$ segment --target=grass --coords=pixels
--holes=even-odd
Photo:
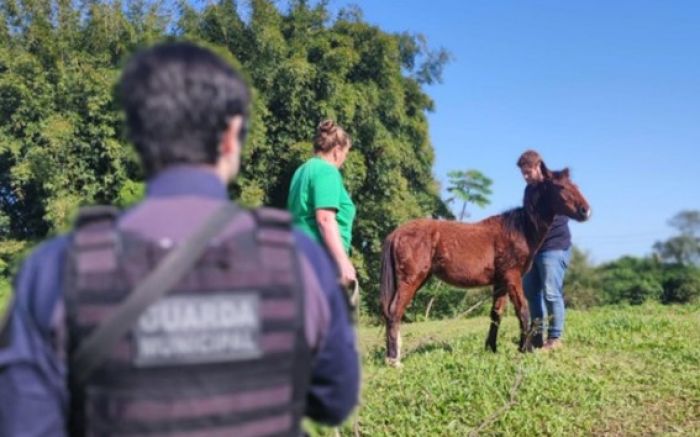
[[[700,307],[649,304],[635,307],[603,307],[588,311],[568,311],[565,348],[548,353],[520,354],[516,349],[518,330],[515,317],[509,315],[502,324],[498,353],[484,352],[483,344],[489,324],[486,317],[407,324],[403,326],[403,369],[387,368],[383,363],[383,330],[379,327],[360,327],[359,334],[363,366],[363,384],[361,405],[356,413],[357,421],[350,419],[340,430],[340,434],[419,436],[436,435],[453,436],[478,435],[518,436],[523,435],[700,435]],[[309,430],[316,436],[335,435],[331,429],[310,425]]]
[[[521,354],[515,349],[519,334],[515,317],[510,315],[503,321],[497,354],[484,351],[483,344],[489,324],[487,317],[403,324],[403,366],[400,370],[384,366],[384,331],[380,326],[363,326],[358,331],[363,367],[362,405],[340,430],[340,435],[453,436],[480,435],[514,436],[527,435],[700,435],[700,306],[667,306],[648,304],[642,306],[602,307],[587,311],[568,311],[565,348],[548,353]],[[307,423],[307,428],[313,436],[335,436],[334,430]],[[9,297],[9,288],[0,285],[0,315]]]

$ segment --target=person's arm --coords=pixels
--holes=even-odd
[[[304,235],[296,232],[296,238],[302,253],[306,258],[312,271],[306,286],[312,296],[321,300],[326,312],[325,321],[317,321],[317,328],[321,330],[319,343],[311,346],[316,350],[311,371],[311,378],[307,396],[307,404],[306,415],[315,421],[330,425],[340,424],[351,412],[358,401],[360,374],[359,361],[354,332],[348,316],[346,300],[337,280],[336,268],[321,247]],[[311,303],[307,301],[307,309]]]
[[[63,240],[57,239],[43,245],[25,262],[13,285],[14,296],[1,337],[5,340],[0,346],[0,436],[64,436],[66,432],[68,395],[65,380],[65,364],[59,359],[52,341],[55,318],[62,252]]]
[[[347,285],[356,280],[356,271],[345,250],[341,239],[340,232],[337,222],[335,209],[317,209],[315,215],[318,228],[325,245],[338,267],[341,283]]]

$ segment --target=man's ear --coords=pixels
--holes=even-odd
[[[242,148],[242,142],[245,135],[241,135],[244,128],[243,116],[237,115],[230,118],[227,127],[222,136],[219,147],[221,155],[229,155]]]
[[[242,149],[242,144],[240,140],[241,129],[243,129],[243,117],[239,115],[230,118],[227,126],[221,137],[219,145],[218,156],[216,164],[216,171],[223,183],[226,184],[237,176],[240,168],[241,153]]]

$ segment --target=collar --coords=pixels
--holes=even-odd
[[[185,165],[179,165],[170,167],[160,172],[147,182],[147,197],[160,197],[183,196],[188,195],[220,199],[226,199],[229,197],[225,186],[213,171],[207,169],[199,166]]]

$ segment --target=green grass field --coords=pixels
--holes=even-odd
[[[480,435],[518,436],[523,435],[700,435],[700,307],[648,305],[631,307],[604,307],[585,312],[568,311],[565,348],[547,353],[519,354],[516,349],[518,331],[515,317],[510,313],[502,325],[497,354],[484,351],[483,344],[489,323],[486,317],[407,324],[403,328],[403,369],[386,368],[383,363],[383,328],[363,327],[359,330],[363,367],[362,401],[354,419],[350,419],[340,430],[340,435],[451,436]],[[312,435],[334,435],[334,430],[311,426]]]
[[[360,327],[359,332],[363,369],[362,401],[357,413],[340,429],[340,435],[449,436],[484,435],[512,436],[531,435],[700,435],[700,306],[667,306],[649,304],[629,307],[603,307],[588,311],[568,311],[565,348],[547,353],[519,354],[515,345],[519,334],[515,317],[511,313],[503,321],[497,354],[484,351],[483,344],[489,323],[487,317],[403,324],[403,369],[388,368],[383,364],[384,344],[382,326]],[[335,430],[307,424],[311,434],[317,436],[335,436]],[[8,294],[0,292],[0,314]]]

